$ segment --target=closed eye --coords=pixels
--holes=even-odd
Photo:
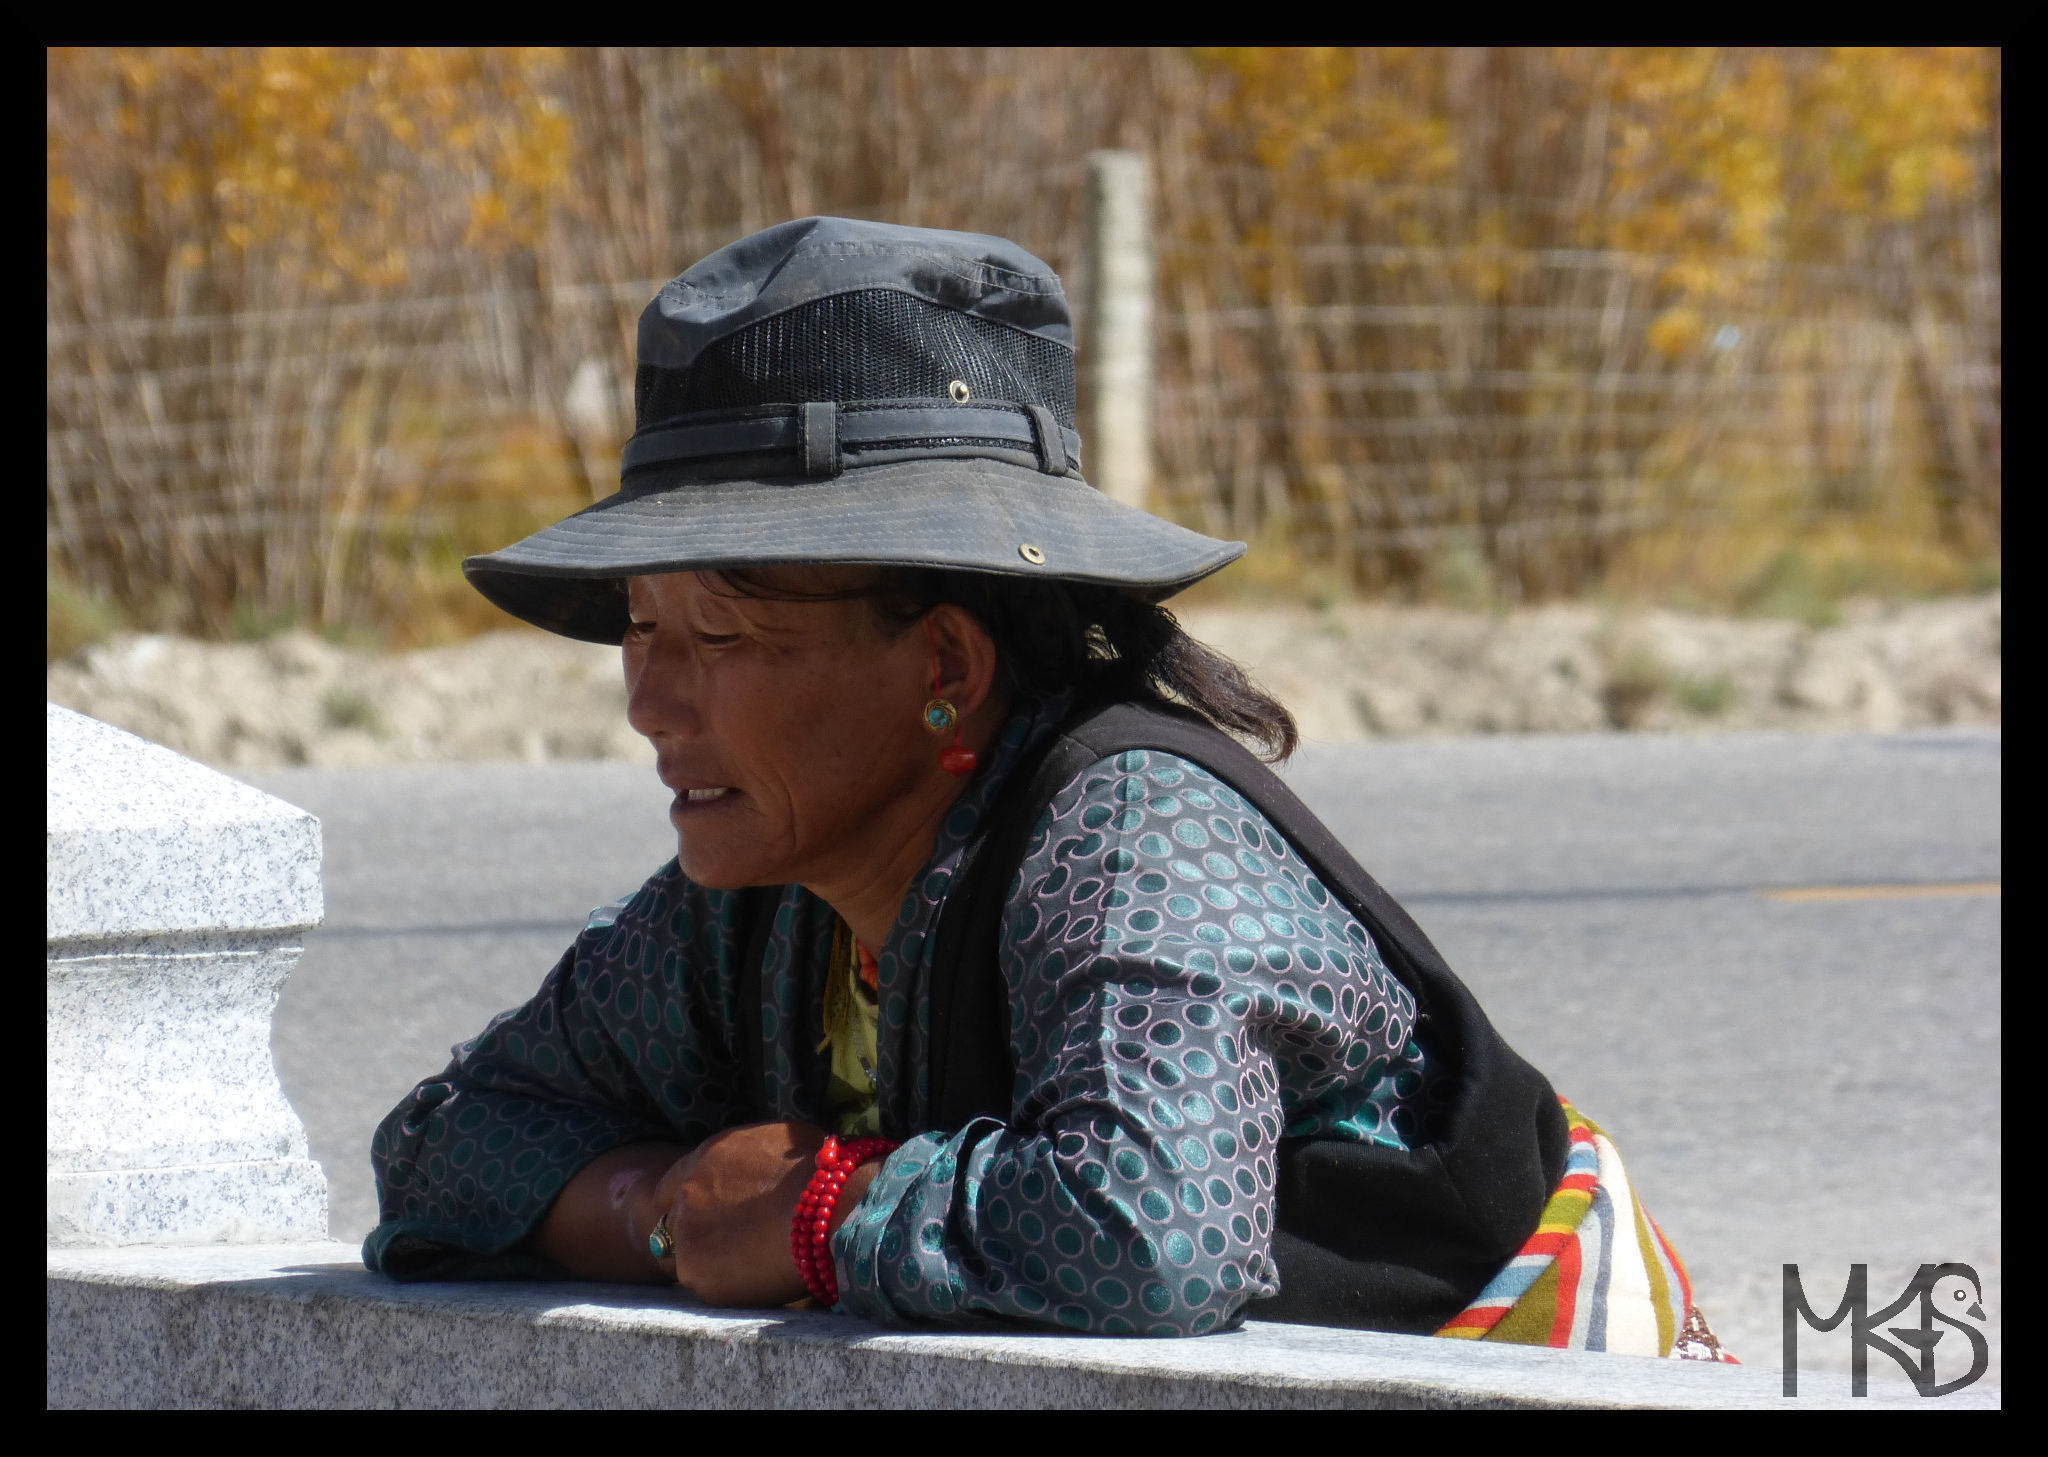
[[[700,632],[694,635],[700,643],[709,647],[723,647],[739,641],[740,634],[713,634]]]

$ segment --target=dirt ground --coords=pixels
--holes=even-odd
[[[1239,661],[1295,711],[1306,740],[1332,742],[1396,736],[1531,732],[1904,729],[2001,720],[2002,595],[1899,604],[1849,603],[1839,624],[1818,629],[1783,620],[1709,618],[1666,612],[1623,614],[1580,604],[1489,615],[1423,608],[1197,609],[1186,613],[1186,629]],[[627,727],[616,650],[522,631],[489,635],[461,645],[390,656],[344,649],[302,632],[255,643],[217,644],[156,635],[121,636],[48,668],[47,697],[223,769],[455,761],[650,758],[644,742]]]

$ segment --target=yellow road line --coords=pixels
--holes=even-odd
[[[1818,886],[1759,890],[1755,893],[1767,899],[1783,903],[1796,903],[2002,895],[2002,881],[1976,882],[1939,884]]]

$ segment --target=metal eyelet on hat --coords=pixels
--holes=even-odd
[[[1046,559],[1043,551],[1036,545],[1029,543],[1025,543],[1018,546],[1019,555],[1027,562],[1033,565],[1043,565]]]
[[[954,402],[963,404],[969,401],[971,393],[967,384],[963,380],[955,379],[948,386],[949,395]]]

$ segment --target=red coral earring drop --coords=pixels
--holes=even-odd
[[[935,733],[944,733],[949,727],[954,731],[953,743],[939,754],[939,764],[944,771],[956,777],[964,777],[973,773],[978,763],[978,756],[962,744],[956,707],[940,695],[940,677],[935,638],[928,616],[925,621],[930,648],[934,696],[924,707],[923,716],[926,727]]]

